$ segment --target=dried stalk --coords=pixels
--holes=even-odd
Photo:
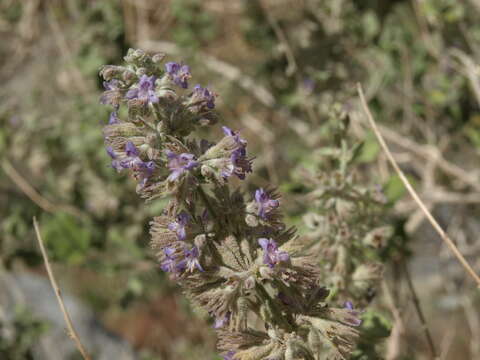
[[[434,228],[453,253],[469,275],[473,278],[480,288],[480,278],[473,269],[458,249],[454,242],[450,238],[441,227],[427,208],[414,189],[397,163],[384,140],[375,122],[366,102],[363,90],[360,84],[357,84],[357,89],[363,109],[367,117],[369,123],[381,146],[393,167],[402,181],[408,191],[425,215]]]
[[[48,275],[50,281],[58,302],[61,310],[68,329],[68,334],[75,343],[78,350],[81,354],[84,360],[92,360],[88,354],[80,340],[79,336],[74,327],[69,314],[66,308],[62,297],[60,288],[58,286],[49,262],[48,258],[41,236],[37,221],[35,217],[33,219],[33,223],[37,238],[47,271]]]

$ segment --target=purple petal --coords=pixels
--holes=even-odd
[[[128,99],[133,99],[138,97],[139,88],[134,88],[129,90],[128,90],[125,96]]]
[[[355,309],[354,308],[352,302],[348,301],[346,301],[344,305],[345,308],[351,310]]]
[[[119,123],[119,120],[117,111],[114,111],[110,113],[108,124],[115,124]]]
[[[260,246],[261,246],[264,251],[266,251],[268,247],[269,241],[270,240],[265,238],[261,238],[257,240],[259,241],[258,242]]]
[[[134,144],[130,141],[128,141],[125,146],[125,151],[127,156],[138,156],[139,154],[138,150]]]

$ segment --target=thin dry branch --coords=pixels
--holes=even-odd
[[[22,176],[20,174],[10,162],[6,157],[1,163],[1,167],[5,173],[12,181],[15,185],[19,187],[22,192],[32,201],[36,204],[42,209],[47,212],[53,213],[57,211],[63,211],[68,213],[76,217],[84,218],[84,214],[79,210],[69,205],[57,205],[53,203],[40,194],[33,186],[28,183],[26,179]]]
[[[462,182],[470,186],[480,192],[480,183],[478,177],[469,173],[469,172],[443,158],[439,150],[433,147],[418,144],[410,139],[403,137],[385,126],[377,125],[378,128],[383,136],[397,145],[400,146],[426,160],[435,161],[438,168],[445,172],[445,173],[455,177]]]
[[[480,278],[473,269],[458,249],[454,242],[450,238],[441,227],[424,204],[397,163],[384,140],[378,128],[366,102],[363,90],[360,84],[357,84],[357,88],[363,109],[367,117],[367,119],[376,137],[389,160],[395,170],[406,188],[414,200],[418,205],[434,228],[453,253],[469,275],[473,278],[480,288]]]
[[[68,333],[70,337],[75,343],[78,350],[81,354],[84,360],[91,360],[91,358],[88,354],[80,340],[80,339],[74,327],[69,314],[65,306],[61,293],[54,276],[48,258],[41,236],[37,221],[35,217],[33,219],[33,223],[37,238],[47,271],[48,275],[50,281],[58,302],[68,329]]]

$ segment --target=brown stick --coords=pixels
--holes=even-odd
[[[81,354],[84,360],[91,360],[91,358],[88,354],[81,342],[79,337],[74,327],[68,312],[63,301],[61,293],[51,269],[47,254],[42,240],[37,221],[35,217],[33,219],[33,223],[37,238],[47,271],[48,275],[50,281],[63,315],[65,321],[67,325],[69,337],[74,341],[76,346],[78,350]]]
[[[480,288],[480,278],[466,260],[454,243],[441,227],[424,204],[395,160],[383,138],[378,128],[366,102],[363,90],[360,84],[357,84],[357,89],[361,102],[364,111],[371,127],[387,157],[408,191],[416,203],[425,214],[426,217],[440,236],[450,249],[469,275],[473,278]]]
[[[53,213],[57,211],[64,211],[74,216],[78,217],[83,218],[84,216],[81,211],[69,205],[57,205],[53,203],[40,194],[35,188],[26,181],[14,167],[6,157],[1,163],[1,167],[6,174],[12,181],[25,195],[42,209],[47,212]]]

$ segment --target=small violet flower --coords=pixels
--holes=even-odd
[[[154,103],[158,103],[159,99],[155,92],[155,85],[156,77],[152,76],[142,75],[137,86],[137,87],[130,89],[125,95],[127,99],[136,99],[140,100],[143,104]]]
[[[105,90],[117,90],[119,89],[118,84],[119,86],[119,81],[116,79],[111,79],[113,80],[103,82],[103,87],[104,85]]]
[[[185,250],[185,258],[184,263],[185,261],[185,267],[187,271],[192,272],[196,269],[203,272],[204,271],[199,261],[199,252],[198,247],[194,246],[189,250]]]
[[[234,167],[234,173],[239,179],[244,180],[246,176],[246,173],[252,172],[251,160],[246,157],[246,148],[239,148],[232,152],[231,157],[231,161]]]
[[[215,101],[216,95],[207,88],[202,88],[198,83],[194,88],[191,98],[191,103],[194,105],[198,105],[202,106],[204,104],[207,108],[211,110],[215,108]]]
[[[110,113],[108,124],[110,125],[114,124],[118,124],[119,123],[118,112],[116,111],[114,111]]]
[[[225,135],[234,137],[234,138],[238,145],[242,147],[246,147],[247,143],[248,142],[244,139],[240,137],[239,132],[236,132],[229,128],[225,126],[222,126],[222,129]]]
[[[222,317],[217,317],[214,322],[213,327],[215,329],[223,328],[224,326],[228,325],[228,324],[230,320],[231,314],[232,313],[228,312]]]
[[[130,169],[134,171],[135,178],[139,181],[139,185],[143,187],[153,173],[155,166],[154,162],[152,161],[145,162],[140,159],[139,155],[139,151],[133,143],[129,141],[126,143],[125,148],[126,157],[119,159],[111,147],[107,147],[107,152],[113,159],[112,163],[112,167],[119,171],[123,169]]]
[[[359,319],[360,313],[361,312],[354,310],[354,308],[352,302],[348,301],[346,301],[344,305],[344,308],[349,311],[347,312],[349,316],[344,319],[344,321],[352,326],[360,326],[363,320]]]
[[[258,206],[258,216],[265,220],[267,219],[272,210],[276,209],[279,205],[279,201],[270,198],[268,193],[262,188],[255,190],[255,200]]]
[[[263,263],[267,265],[272,268],[280,262],[285,262],[289,260],[289,255],[287,252],[278,250],[278,247],[276,243],[273,239],[261,238],[257,241],[262,248],[264,252],[263,257]]]
[[[166,154],[168,159],[168,167],[171,171],[171,172],[167,179],[169,181],[174,181],[182,175],[186,171],[190,170],[199,165],[199,163],[193,159],[195,155],[187,153],[177,154],[171,151],[166,150]]]
[[[224,355],[222,356],[223,358],[223,360],[233,360],[233,355],[234,357],[235,353],[234,351],[230,351],[228,352]]]
[[[143,187],[151,176],[152,175],[155,168],[155,165],[153,161],[148,161],[150,162],[145,162],[139,163],[139,165],[134,169],[135,171],[135,176],[138,181],[140,186]]]
[[[177,215],[176,220],[177,221],[172,222],[168,225],[168,229],[175,232],[176,233],[179,240],[185,240],[186,238],[186,226],[189,220],[189,216],[186,212],[182,211]]]
[[[166,73],[170,76],[175,84],[183,88],[188,88],[188,80],[191,76],[189,66],[180,64],[173,62],[169,62],[165,64],[165,69]]]
[[[184,269],[184,265],[182,262],[178,262],[176,257],[175,255],[175,251],[174,249],[170,247],[165,247],[167,248],[164,248],[165,259],[161,264],[161,269],[166,272],[177,274],[183,271]]]
[[[233,137],[237,145],[237,149],[233,150],[230,156],[230,160],[233,166],[222,172],[223,177],[228,177],[234,174],[240,179],[243,180],[245,179],[246,173],[252,172],[252,165],[251,161],[246,156],[246,149],[247,141],[240,137],[239,133],[234,131],[224,125],[222,128],[224,133],[228,136]]]
[[[104,105],[112,105],[115,109],[116,111],[119,107],[119,102],[121,98],[119,86],[119,81],[115,79],[113,79],[109,81],[104,81],[103,84],[105,91],[102,95],[100,99],[100,103]]]
[[[112,147],[108,146],[106,149],[107,153],[112,159],[111,167],[112,166],[118,172],[120,172],[123,168],[121,165],[121,161],[119,160],[117,155],[114,151]]]

